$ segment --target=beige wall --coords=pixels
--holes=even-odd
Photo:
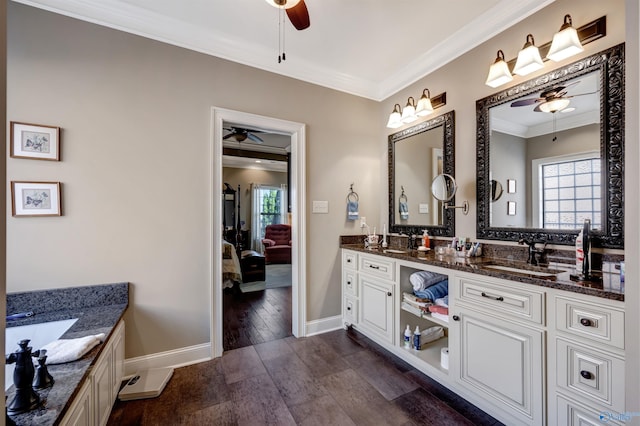
[[[7,179],[62,181],[64,216],[51,218],[7,218],[7,288],[8,292],[122,281],[132,282],[131,305],[127,313],[127,358],[210,342],[210,293],[208,248],[210,188],[210,122],[212,105],[307,124],[307,200],[329,200],[330,214],[307,215],[307,271],[308,321],[340,315],[340,277],[339,235],[356,231],[354,222],[346,222],[345,198],[352,181],[361,195],[361,213],[377,223],[380,154],[375,149],[382,127],[377,121],[379,104],[368,100],[106,28],[9,2],[8,49],[8,119],[61,126],[62,130],[62,162],[9,159]]]
[[[3,297],[6,291],[6,241],[5,210],[4,206],[6,198],[6,150],[0,153],[0,225],[0,257],[0,296],[0,312],[6,312],[6,298]],[[7,21],[6,6],[6,1],[0,2],[0,90],[0,140],[5,142],[1,145],[6,147],[6,43],[6,25]],[[3,332],[0,338],[0,344],[3,348],[5,344],[5,337]],[[0,319],[0,326],[3,331],[5,327],[5,319]],[[0,381],[4,384],[4,370],[0,374]],[[4,400],[4,388],[0,392],[0,400]]]

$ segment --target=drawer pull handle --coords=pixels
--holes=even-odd
[[[380,266],[374,265],[369,264],[369,267],[373,269],[379,270],[380,268]]]
[[[583,319],[580,319],[580,323],[582,326],[589,327],[593,326],[593,322],[589,319],[585,318],[581,318]]]
[[[453,315],[452,318],[454,321],[459,321],[460,319],[461,318],[457,315]]]
[[[497,301],[504,301],[504,298],[502,296],[496,297],[491,296],[486,294],[485,292],[482,292],[481,295],[483,297],[491,299]]]
[[[594,375],[590,372],[585,370],[581,370],[583,371],[580,371],[580,375],[585,379],[592,380],[590,379],[594,379]]]
[[[387,292],[387,296],[390,296],[388,297],[392,296],[392,292]]]

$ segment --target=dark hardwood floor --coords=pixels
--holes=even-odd
[[[496,420],[393,355],[354,330],[338,330],[332,332],[300,339],[291,336],[226,351],[221,358],[177,369],[164,391],[158,398],[115,403],[108,425],[369,425],[501,425]],[[248,339],[263,339],[272,335],[258,326],[255,331],[237,340]],[[276,316],[272,308],[265,307],[263,311]],[[262,303],[270,303],[266,294]],[[252,295],[258,300],[260,295]]]

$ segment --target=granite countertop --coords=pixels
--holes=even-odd
[[[365,248],[363,244],[343,244],[339,247],[347,249],[430,265],[504,279],[529,284],[584,294],[615,300],[624,301],[624,285],[620,284],[619,274],[608,272],[594,271],[593,275],[601,277],[602,282],[594,282],[572,281],[569,276],[575,271],[557,268],[564,271],[551,278],[540,278],[533,275],[527,275],[487,269],[482,267],[491,264],[526,269],[536,269],[521,261],[489,257],[462,257],[439,255],[432,250],[426,253],[412,250],[402,254],[396,253],[385,253],[382,248]],[[555,269],[559,265],[550,264],[549,269]]]
[[[66,364],[48,365],[48,369],[55,381],[53,387],[37,392],[44,403],[38,408],[29,412],[10,417],[18,425],[51,425],[58,424],[70,406],[75,396],[80,389],[116,326],[123,316],[128,306],[128,283],[117,283],[100,285],[7,294],[7,314],[34,311],[34,316],[17,320],[7,321],[7,328],[12,327],[76,318],[78,319],[61,338],[69,339],[102,333],[106,335],[105,342],[98,345],[80,359]],[[7,401],[11,401],[15,393],[15,389],[13,385],[7,392]]]

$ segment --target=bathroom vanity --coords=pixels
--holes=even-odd
[[[532,270],[530,275],[517,269],[515,263],[501,269],[488,259],[471,259],[418,254],[415,250],[397,253],[366,249],[360,245],[342,244],[342,315],[344,325],[354,328],[506,424],[513,425],[600,424],[600,413],[624,413],[624,296],[615,274],[605,276],[601,288],[569,281],[569,271],[559,270],[548,276]],[[403,292],[411,293],[413,289],[408,277],[414,272],[424,270],[446,275],[449,283],[449,321],[443,321],[426,314],[418,316],[402,308]],[[444,337],[427,345],[423,350],[408,349],[403,346],[403,333],[407,325],[413,330],[417,324],[423,330],[438,324],[446,330]],[[449,348],[447,369],[441,363],[442,348]]]
[[[17,425],[106,425],[124,375],[125,344],[124,339],[125,325],[122,318],[128,306],[128,283],[99,285],[7,294],[7,313],[33,311],[34,315],[20,320],[7,322],[7,328],[71,319],[78,319],[60,338],[69,339],[104,333],[106,339],[76,361],[63,364],[49,365],[48,369],[55,381],[52,387],[37,392],[45,403],[33,410],[11,417]],[[13,386],[7,390],[8,401],[12,398],[16,390]]]

